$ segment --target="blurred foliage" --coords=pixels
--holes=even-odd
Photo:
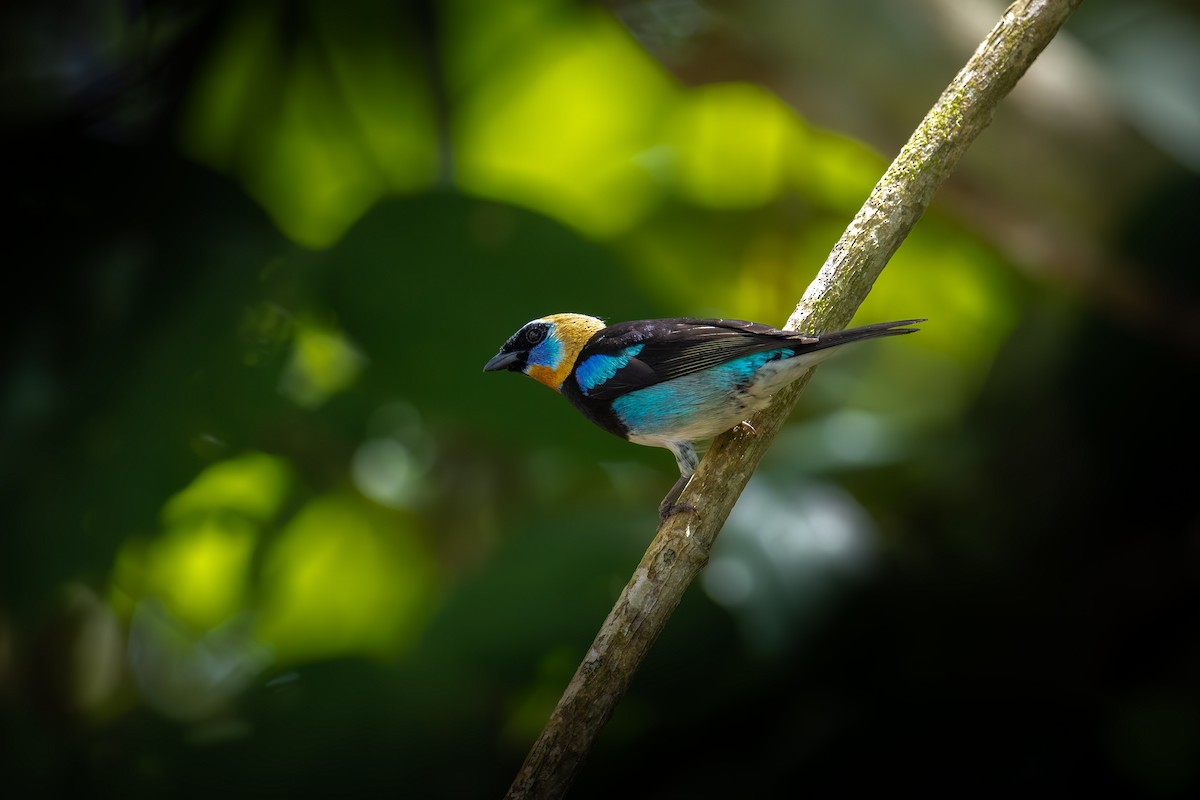
[[[782,322],[913,124],[1000,13],[995,2],[842,3],[521,0],[96,3],[10,3],[0,14],[7,227],[15,287],[5,323],[0,445],[5,534],[0,540],[0,751],[13,795],[207,796],[224,788],[472,798],[501,795],[651,535],[673,459],[605,435],[536,383],[478,372],[506,337],[531,317],[572,309],[613,319],[708,314]],[[1200,519],[1190,498],[1200,314],[1194,247],[1199,19],[1189,4],[1089,0],[1019,87],[874,288],[858,321],[929,316],[920,334],[842,357],[822,370],[734,511],[698,586],[678,610],[578,781],[576,797],[626,795],[635,778],[648,796],[769,796],[910,787],[956,794],[973,785],[1183,797],[1200,790],[1200,654],[1195,643]]]

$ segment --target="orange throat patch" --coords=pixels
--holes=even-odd
[[[570,362],[563,358],[563,362],[557,370],[544,365],[533,365],[528,368],[527,373],[536,380],[553,389],[558,391],[569,373]]]

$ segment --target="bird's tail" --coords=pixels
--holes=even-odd
[[[878,337],[900,335],[916,332],[918,328],[910,326],[926,321],[924,318],[878,323],[821,334],[815,337],[818,341],[811,345],[810,352],[839,346],[850,343]]]

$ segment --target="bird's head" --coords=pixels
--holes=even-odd
[[[593,335],[605,327],[603,320],[580,314],[564,313],[550,315],[531,321],[523,326],[507,340],[498,353],[484,367],[485,371],[519,371],[558,391],[571,370],[580,352]]]

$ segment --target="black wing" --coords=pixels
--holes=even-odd
[[[797,356],[871,338],[913,333],[916,329],[909,326],[926,320],[915,319],[878,323],[812,336],[780,330],[767,325],[740,320],[678,318],[619,323],[599,331],[585,346],[576,362],[576,370],[592,355],[620,355],[633,345],[642,344],[642,349],[609,378],[587,389],[587,399],[597,401],[610,400],[627,393],[709,368],[743,356],[784,347],[794,350]]]
[[[743,356],[779,348],[807,349],[820,347],[818,339],[779,330],[763,324],[739,320],[677,318],[620,323],[603,329],[592,337],[579,356],[577,366],[593,355],[612,356],[623,354],[629,347],[640,344],[643,349],[611,377],[588,390],[586,395],[593,400],[614,399],[626,393],[707,369]]]

